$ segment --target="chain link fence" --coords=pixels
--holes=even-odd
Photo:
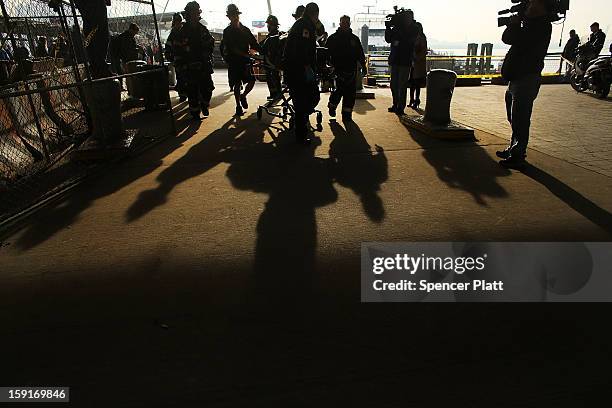
[[[138,51],[137,61],[121,64],[110,77],[94,78],[87,50],[92,34],[83,33],[84,21],[76,0],[0,0],[0,149],[0,224],[37,202],[81,180],[97,167],[108,162],[109,157],[123,156],[148,144],[174,134],[174,124],[168,91],[167,75],[158,33],[154,2],[145,0],[114,0],[107,9],[110,44],[134,22],[141,28],[135,40]],[[117,107],[118,135],[108,135],[103,133],[105,110],[87,90],[100,85],[117,86],[119,80],[121,87],[112,103]],[[104,154],[105,147],[97,147],[93,156],[80,154],[94,137],[100,137],[100,132],[105,137],[120,138],[123,142],[121,153]],[[151,96],[151,89],[156,89],[156,95]]]

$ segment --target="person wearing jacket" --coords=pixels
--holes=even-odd
[[[183,19],[181,13],[174,13],[172,21],[172,28],[165,45],[164,53],[166,60],[172,63],[175,65],[176,79],[176,84],[175,89],[179,95],[180,102],[187,100],[187,91],[185,87],[185,80],[183,71],[179,70],[176,70],[175,57],[173,46],[173,44],[178,34],[183,26]]]
[[[182,70],[185,76],[190,112],[194,119],[199,120],[201,112],[204,117],[209,116],[209,107],[213,92],[215,88],[212,78],[213,70],[212,60],[215,41],[209,31],[200,21],[202,12],[199,5],[196,1],[191,1],[185,7],[184,16],[186,21],[178,32],[172,45],[177,69]]]
[[[414,14],[412,10],[406,10],[394,16],[394,25],[388,24],[385,31],[385,41],[391,45],[391,49],[389,59],[389,65],[391,69],[391,88],[393,99],[393,106],[388,109],[389,112],[403,115],[406,106],[410,75],[414,52],[414,46],[418,33],[418,28],[414,18]]]
[[[589,50],[593,58],[596,58],[601,52],[605,45],[606,38],[606,34],[600,29],[599,23],[595,22],[590,26],[591,32],[591,36],[590,34],[589,40],[585,45],[589,47]]]
[[[335,119],[337,107],[342,99],[342,118],[344,122],[352,122],[352,114],[356,100],[356,92],[358,72],[359,68],[366,76],[367,70],[365,57],[360,39],[352,32],[350,17],[345,15],[341,17],[339,27],[337,31],[329,37],[326,44],[331,65],[334,69],[336,76],[336,85],[335,89],[331,95],[328,106],[330,116]]]
[[[515,16],[505,30],[502,38],[503,42],[511,46],[507,54],[502,67],[502,77],[510,83],[506,95],[506,105],[509,121],[512,127],[512,138],[509,146],[506,150],[497,152],[497,156],[501,158],[500,165],[509,168],[520,169],[524,167],[527,150],[533,106],[538,95],[541,83],[541,73],[544,68],[544,60],[550,44],[552,32],[551,15],[554,0],[530,0],[524,16]]]
[[[566,59],[573,62],[575,60],[577,53],[577,49],[580,44],[580,38],[577,34],[575,30],[571,30],[569,34],[570,37],[564,47],[563,51],[562,56]]]
[[[123,64],[140,59],[141,49],[136,40],[136,36],[140,31],[139,25],[131,23],[127,29],[112,40],[111,47],[111,54]]]
[[[297,20],[289,32],[283,58],[283,67],[290,95],[294,103],[295,115],[295,131],[297,143],[309,144],[311,140],[308,136],[308,118],[314,111],[320,100],[320,92],[318,87],[316,75],[317,49],[317,24],[319,17],[319,6],[315,3],[309,3],[306,7],[303,17]]]
[[[266,67],[265,69],[268,87],[270,95],[268,100],[275,100],[281,97],[282,89],[281,78],[282,46],[283,45],[280,38],[282,34],[279,30],[279,22],[276,16],[271,15],[267,18],[266,22],[268,26],[268,35],[261,45],[262,50]]]
[[[223,31],[223,38],[225,59],[228,64],[228,70],[231,84],[233,84],[234,93],[236,104],[236,116],[241,116],[245,113],[243,109],[248,109],[248,104],[247,97],[254,87],[256,79],[252,71],[250,56],[251,50],[262,51],[256,39],[248,28],[241,24],[240,19],[241,13],[236,5],[230,4],[227,8],[227,16],[230,20],[230,25]],[[243,83],[245,87],[244,91],[241,95],[241,89]]]
[[[415,42],[413,65],[411,72],[410,83],[410,102],[408,106],[414,109],[418,110],[421,102],[420,97],[421,88],[426,87],[427,65],[427,57],[428,47],[427,38],[423,31],[423,27],[420,23],[416,23],[419,30],[419,34]]]

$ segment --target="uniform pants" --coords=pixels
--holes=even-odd
[[[213,92],[215,88],[213,82],[212,75],[207,69],[197,68],[188,68],[185,72],[185,86],[187,90],[190,112],[194,114],[200,113],[201,109],[209,107]]]
[[[342,113],[352,113],[355,105],[356,99],[357,73],[356,71],[353,72],[340,72],[337,74],[335,90],[331,94],[329,103],[334,109],[337,108],[342,99]]]
[[[296,138],[300,141],[305,139],[308,133],[308,118],[314,111],[320,100],[320,93],[316,81],[298,80],[289,80],[289,88],[294,107],[295,113],[294,121],[295,125]]]
[[[187,90],[188,90],[186,82],[185,75],[184,71],[183,71],[179,69],[175,69],[176,75],[176,82],[175,89],[179,95],[180,96],[187,96]]]
[[[391,68],[391,85],[390,83],[393,99],[393,104],[396,109],[403,112],[407,105],[407,96],[411,70],[411,66],[392,65]]]
[[[279,71],[275,70],[266,70],[266,75],[268,88],[270,93],[270,96],[274,97],[280,95],[282,91],[281,79],[281,75]]]
[[[84,38],[88,38],[95,29],[95,33],[91,38],[87,47],[87,52],[93,76],[98,77],[106,76],[110,75],[106,60],[110,37],[107,12],[105,0],[75,0],[75,4],[82,16],[83,20],[83,34]]]
[[[506,104],[508,119],[512,127],[512,138],[510,146],[510,152],[512,157],[519,159],[525,158],[530,135],[531,118],[534,102],[538,95],[541,83],[541,76],[538,74],[533,74],[510,82],[506,95]]]

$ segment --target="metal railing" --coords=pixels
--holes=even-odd
[[[83,19],[73,0],[60,0],[56,9],[50,8],[48,0],[0,0],[0,137],[0,225],[34,203],[91,173],[95,163],[72,160],[73,154],[93,132],[90,101],[86,98],[85,88],[100,82],[121,80],[126,84],[121,93],[121,126],[127,138],[134,141],[132,145],[137,146],[175,134],[171,105],[163,108],[164,116],[158,112],[148,114],[142,94],[143,84],[156,74],[167,73],[163,60],[154,2],[146,0],[113,0],[112,6],[107,8],[111,36],[135,21],[141,28],[139,42],[149,66],[132,73],[117,73],[112,77],[94,80],[91,75],[86,47],[89,40],[82,32]]]
[[[472,79],[493,80],[497,78],[501,78],[501,69],[505,56],[459,56],[427,55],[427,71],[434,69],[447,69],[456,72],[459,79]],[[377,53],[368,56],[368,77],[376,79],[379,82],[388,82],[390,79],[390,69],[388,63],[388,53]],[[549,53],[545,59],[545,67],[542,76],[563,78],[567,76],[571,66],[564,61],[560,53]]]

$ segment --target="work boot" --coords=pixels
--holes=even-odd
[[[237,106],[236,107],[236,111],[235,116],[243,116],[244,114],[244,112],[241,106],[239,105]]]
[[[391,113],[396,113],[396,107],[394,106],[392,106],[388,108],[388,112]]]
[[[204,117],[208,117],[210,116],[209,107],[207,106],[202,106],[202,114]]]
[[[342,121],[345,122],[353,122],[352,115],[352,113],[350,112],[343,112],[342,115]]]
[[[196,111],[192,111],[190,112],[193,119],[198,121],[201,120],[200,113]]]
[[[505,150],[496,152],[496,156],[501,159],[505,159],[503,160],[509,159],[511,155],[511,151],[508,149]]]
[[[511,156],[508,158],[500,161],[499,163],[502,167],[510,169],[520,170],[524,169],[526,165],[526,161],[524,157],[515,157]]]

